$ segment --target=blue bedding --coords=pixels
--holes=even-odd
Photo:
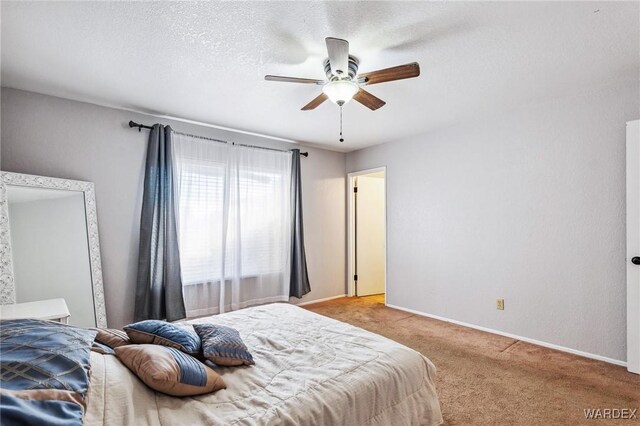
[[[83,411],[82,407],[78,404],[72,402],[55,400],[30,400],[8,394],[2,393],[0,397],[1,422],[3,426],[32,425],[62,426],[73,425],[82,425]]]
[[[2,424],[52,424],[81,425],[85,399],[89,387],[90,351],[95,337],[96,331],[73,327],[54,322],[29,319],[0,321],[0,410],[2,414]]]

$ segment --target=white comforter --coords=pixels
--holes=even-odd
[[[221,368],[217,370],[224,378],[227,389],[203,396],[178,398],[155,392],[147,387],[113,356],[92,353],[92,373],[85,424],[94,425],[260,425],[436,425],[443,421],[434,385],[435,368],[430,361],[415,351],[378,335],[288,304],[271,304],[191,321],[216,323],[237,328],[255,358],[256,365],[248,367]]]

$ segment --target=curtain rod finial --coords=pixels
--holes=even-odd
[[[132,128],[137,127],[139,131],[140,133],[141,131],[143,126],[140,124],[133,122],[135,121],[130,120],[129,123],[129,127]]]

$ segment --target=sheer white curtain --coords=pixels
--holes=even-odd
[[[179,202],[178,223],[180,255],[185,305],[188,317],[213,314],[257,304],[289,300],[291,225],[290,183],[291,179],[291,153],[221,143],[184,135],[175,134],[175,146],[177,194]]]

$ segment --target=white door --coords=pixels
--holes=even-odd
[[[640,120],[627,122],[627,140],[626,151],[627,157],[626,178],[627,234],[627,360],[627,367],[629,371],[640,374]]]
[[[356,243],[355,252],[356,296],[362,296],[385,293],[385,287],[385,183],[384,173],[376,174],[358,176],[356,180],[357,190],[355,198],[355,229],[356,233],[355,238]]]

